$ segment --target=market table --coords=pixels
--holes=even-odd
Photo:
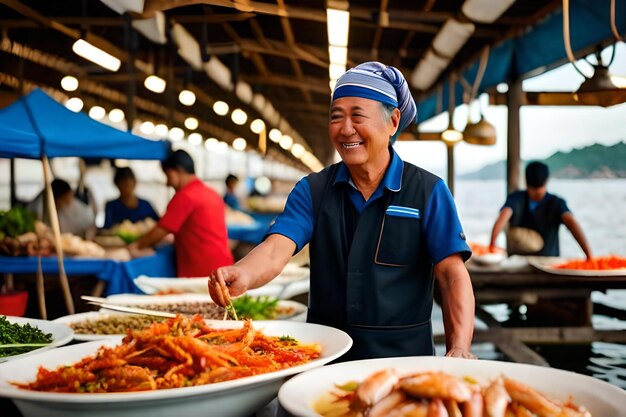
[[[586,343],[597,341],[620,343],[626,342],[626,335],[621,331],[594,329],[592,325],[593,305],[591,296],[592,292],[626,288],[626,270],[618,271],[611,275],[590,275],[584,276],[574,273],[550,273],[531,266],[534,258],[514,256],[497,265],[481,265],[470,260],[467,264],[476,298],[476,315],[488,325],[490,329],[474,332],[474,342],[492,342],[515,361],[545,365],[545,360],[526,347],[524,343]],[[553,315],[546,313],[540,322],[534,321],[527,323],[521,321],[514,323],[514,327],[504,327],[484,308],[490,304],[507,303],[513,305],[525,304],[529,306],[540,306],[548,311],[553,310],[564,301],[573,306],[561,318],[561,323]]]
[[[141,275],[152,276],[176,276],[175,258],[173,245],[165,245],[157,247],[153,255],[147,256],[126,261],[119,261],[110,259],[98,258],[66,257],[64,261],[65,270],[68,275],[94,275],[100,280],[106,282],[105,295],[124,293],[143,293],[133,284],[133,279]],[[36,274],[38,269],[38,257],[18,257],[0,256],[0,273],[9,274]],[[42,272],[50,274],[58,273],[58,265],[56,256],[50,256],[41,258]]]

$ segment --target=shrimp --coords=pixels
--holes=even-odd
[[[391,393],[396,387],[398,383],[398,377],[393,369],[386,369],[375,373],[368,377],[358,386],[355,392],[355,397],[351,405],[351,409],[359,411],[360,410],[364,410],[379,402],[382,399]]]
[[[406,377],[400,380],[400,387],[406,392],[414,397],[425,398],[433,398],[450,399],[459,402],[465,402],[471,399],[472,393],[470,385],[454,376],[446,374],[442,372],[425,372]]]
[[[529,386],[509,378],[504,377],[504,384],[508,392],[514,401],[518,402],[530,411],[541,417],[584,417],[588,415],[584,412],[581,412],[569,407],[560,404],[546,397]]]
[[[428,417],[428,413],[429,407],[428,403],[424,402],[408,401],[410,402],[404,402],[400,404],[391,410],[390,410],[386,417]]]
[[[399,391],[394,391],[388,395],[375,404],[374,403],[366,415],[369,417],[386,417],[389,415],[390,411],[394,409],[400,404],[406,400],[406,396],[403,392]]]
[[[472,394],[470,400],[462,404],[463,414],[464,417],[483,417],[484,409],[484,402],[483,395],[476,389]]]
[[[486,415],[489,417],[505,417],[506,410],[509,404],[512,400],[509,394],[505,389],[502,377],[499,377],[490,384],[484,391],[484,398]]]

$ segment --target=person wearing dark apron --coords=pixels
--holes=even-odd
[[[311,268],[308,321],[338,328],[348,333],[354,341],[352,349],[339,360],[347,360],[399,356],[434,355],[431,316],[435,278],[441,291],[447,356],[473,358],[470,349],[474,318],[474,298],[470,278],[463,262],[471,256],[450,192],[442,179],[424,170],[401,160],[392,147],[398,134],[417,118],[417,110],[404,77],[397,69],[375,62],[368,62],[349,70],[337,82],[330,107],[329,136],[342,161],[300,180],[289,195],[284,211],[270,228],[265,240],[236,265],[215,270],[209,277],[209,291],[214,301],[224,305],[223,284],[227,286],[230,296],[237,296],[249,289],[261,287],[280,273],[292,255],[309,243]]]

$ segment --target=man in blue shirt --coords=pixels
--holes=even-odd
[[[117,168],[114,177],[114,183],[118,188],[120,195],[118,199],[107,202],[105,208],[105,221],[104,228],[108,229],[126,220],[128,220],[134,223],[150,218],[158,222],[159,217],[149,202],[139,198],[135,195],[136,179],[132,170],[128,167]]]
[[[568,228],[588,259],[592,259],[592,253],[581,227],[562,198],[547,192],[547,184],[549,176],[549,169],[546,164],[536,161],[528,164],[525,173],[527,190],[517,191],[509,195],[496,220],[492,230],[490,247],[495,247],[496,238],[507,223],[512,230],[516,227],[520,227],[538,232],[544,243],[539,242],[540,249],[535,251],[527,250],[535,244],[526,246],[522,241],[515,247],[510,243],[507,249],[510,254],[516,254],[542,256],[559,256],[559,228],[562,223]]]
[[[429,172],[402,161],[391,146],[400,132],[416,119],[417,111],[404,77],[397,69],[375,62],[367,62],[347,71],[337,82],[330,109],[329,136],[342,161],[301,180],[290,194],[284,211],[269,230],[266,240],[235,265],[215,270],[209,278],[209,293],[218,304],[227,305],[230,296],[238,296],[248,289],[260,287],[280,273],[293,254],[309,242],[311,258],[311,282],[307,321],[332,326],[346,331],[353,338],[354,346],[341,360],[434,354],[430,317],[433,303],[434,276],[441,289],[447,352],[448,356],[472,358],[470,351],[474,317],[474,300],[470,277],[463,263],[471,255],[451,196],[443,181]]]
[[[234,210],[240,210],[239,202],[235,192],[236,187],[239,182],[239,180],[237,176],[230,174],[226,177],[225,182],[226,188],[226,192],[223,199],[226,205],[227,205]]]

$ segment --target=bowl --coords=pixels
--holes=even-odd
[[[567,401],[570,395],[575,403],[586,406],[593,416],[623,416],[626,402],[626,391],[601,380],[567,371],[544,367],[515,363],[440,357],[404,357],[363,360],[336,364],[303,373],[291,379],[282,386],[278,395],[279,402],[288,412],[295,416],[319,416],[313,409],[313,404],[325,393],[333,389],[335,383],[340,385],[350,381],[361,381],[366,377],[379,370],[393,367],[400,375],[430,370],[438,370],[461,377],[468,376],[482,383],[497,378],[501,373],[529,385],[543,393],[559,400]]]
[[[70,327],[64,324],[51,322],[50,321],[19,317],[6,316],[7,320],[12,323],[16,323],[22,325],[28,324],[39,329],[44,333],[52,335],[52,342],[47,345],[22,354],[4,357],[0,357],[0,363],[19,359],[34,355],[46,350],[64,345],[68,343],[73,339],[74,333]]]
[[[305,364],[269,373],[223,382],[198,386],[150,391],[93,394],[61,393],[31,391],[17,388],[11,382],[27,382],[35,380],[38,366],[50,368],[74,363],[84,357],[94,354],[101,345],[116,345],[122,339],[85,343],[57,349],[0,365],[0,396],[12,399],[24,417],[76,417],[88,415],[92,417],[191,416],[243,417],[256,412],[274,398],[286,377],[321,366],[339,357],[351,347],[352,341],[346,333],[330,327],[307,323],[283,321],[255,321],[253,326],[268,335],[280,336],[289,335],[305,343],[318,342],[322,348],[321,357]],[[241,322],[208,322],[211,326],[228,328],[241,326]]]
[[[5,293],[0,293],[0,315],[13,316],[23,316],[25,312],[27,307],[28,295],[28,291],[10,290]]]

